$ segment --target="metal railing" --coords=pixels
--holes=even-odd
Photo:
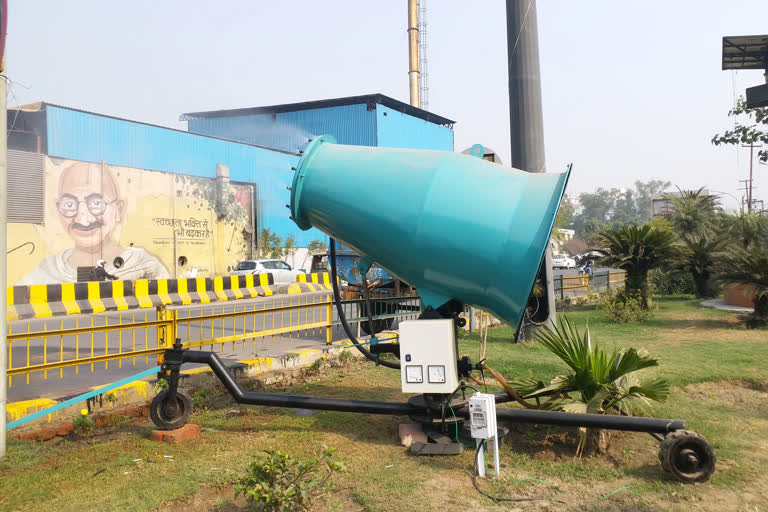
[[[335,335],[342,335],[330,292],[322,292],[278,296],[257,301],[236,301],[188,306],[161,306],[154,310],[103,313],[87,316],[73,316],[56,319],[35,319],[9,323],[8,342],[8,385],[22,376],[29,385],[31,373],[41,372],[44,381],[52,371],[65,379],[65,369],[72,367],[76,376],[84,365],[94,372],[95,365],[103,363],[106,371],[114,364],[120,369],[126,361],[133,366],[143,359],[143,366],[155,363],[178,337],[185,348],[205,348],[223,352],[267,342],[276,338],[310,338],[330,344]],[[417,295],[389,296],[373,294],[374,323],[414,317],[421,313],[420,299]],[[363,299],[343,300],[343,308],[350,324],[365,322],[367,317]]]
[[[591,293],[595,293],[613,290],[617,290],[624,287],[626,276],[626,272],[622,270],[613,270],[599,273],[594,273],[591,278],[585,274],[560,275],[554,277],[554,287],[555,295],[561,299],[585,296]]]

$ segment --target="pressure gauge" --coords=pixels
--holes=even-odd
[[[406,382],[411,383],[423,383],[423,370],[422,366],[418,365],[406,365]]]
[[[441,365],[429,365],[428,368],[428,382],[433,383],[446,383],[445,366]]]

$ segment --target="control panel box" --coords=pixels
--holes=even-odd
[[[414,320],[399,322],[399,335],[402,391],[410,393],[451,393],[459,386],[458,379],[456,344],[453,319],[438,319],[436,320]]]
[[[469,398],[469,409],[471,437],[475,439],[490,439],[497,436],[497,424],[496,417],[495,398],[493,394],[475,393]]]

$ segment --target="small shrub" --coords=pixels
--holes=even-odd
[[[154,389],[155,394],[158,394],[164,390],[168,388],[169,385],[167,380],[163,378],[161,378],[156,381],[153,387]]]
[[[672,295],[682,295],[695,294],[695,284],[691,273],[678,270],[664,270],[656,267],[649,274],[649,283],[652,293],[665,296]]]
[[[636,294],[626,293],[623,292],[614,296],[610,295],[606,295],[603,299],[601,305],[602,310],[607,314],[611,321],[622,324],[631,323],[641,323],[651,318],[652,314],[650,304],[648,310],[643,309],[640,297]]]
[[[111,405],[115,404],[118,400],[117,395],[113,392],[108,392],[105,396],[104,394],[104,399]]]
[[[338,358],[338,361],[342,364],[347,364],[351,362],[354,358],[354,356],[351,352],[351,349],[343,349]]]
[[[81,434],[89,432],[91,429],[95,428],[95,424],[87,415],[82,415],[73,419],[74,432]]]
[[[318,358],[308,367],[307,372],[308,375],[316,375],[320,373],[323,367],[325,362],[325,358]]]
[[[321,453],[318,457],[298,461],[283,451],[265,450],[266,457],[255,458],[250,462],[245,475],[236,486],[235,498],[242,493],[250,504],[270,512],[303,510],[307,510],[314,498],[326,493],[329,489],[329,477],[335,472],[345,471],[344,463],[334,458],[335,449],[324,445]],[[319,474],[323,465],[328,472],[323,475]]]

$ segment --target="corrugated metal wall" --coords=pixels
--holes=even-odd
[[[405,114],[382,105],[376,105],[377,146],[382,147],[440,150],[453,151],[453,129],[433,123]]]
[[[286,188],[291,182],[293,175],[289,168],[296,165],[298,157],[234,142],[216,139],[185,132],[47,105],[48,156],[94,162],[104,161],[108,164],[144,169],[157,170],[211,178],[215,178],[216,164],[221,163],[229,167],[231,180],[256,184],[257,196],[257,229],[266,228],[284,238],[293,233],[299,246],[306,246],[311,240],[326,240],[327,236],[316,230],[300,231],[289,217],[289,210],[284,206],[290,202],[290,193]]]
[[[7,221],[11,223],[25,223],[44,224],[44,195],[45,189],[44,182],[45,158],[44,154],[12,150],[7,150]]]
[[[359,104],[299,111],[273,114],[246,115],[242,116],[196,119],[188,120],[188,128],[190,132],[208,135],[290,151],[297,151],[305,146],[309,137],[331,133],[342,144],[376,146],[376,120],[375,111],[369,111],[366,104]]]

